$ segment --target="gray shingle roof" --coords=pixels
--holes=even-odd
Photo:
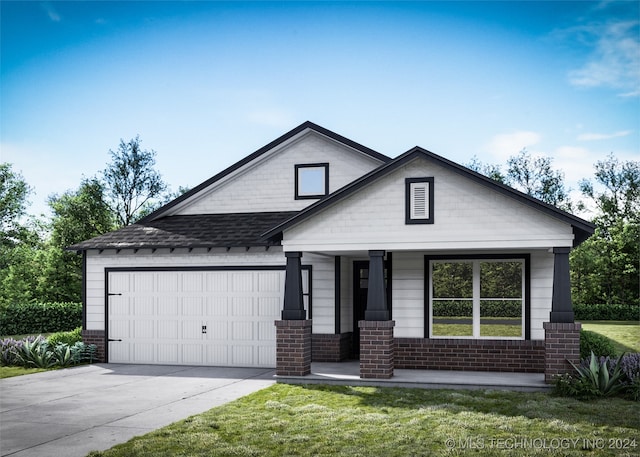
[[[137,223],[123,228],[68,247],[67,250],[80,251],[91,249],[132,249],[155,248],[240,247],[280,245],[279,239],[261,240],[261,234],[282,222],[294,216],[297,212],[286,212],[242,213],[220,214],[186,215],[170,216],[151,221]]]

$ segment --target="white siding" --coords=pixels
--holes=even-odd
[[[413,337],[420,338],[424,337],[424,315],[425,311],[424,294],[424,252],[399,252],[393,254],[392,291],[392,317],[396,324],[394,330],[394,337]]]
[[[329,191],[333,192],[379,166],[381,162],[315,132],[309,132],[247,164],[171,210],[168,214],[174,215],[278,211],[291,211],[300,210],[317,200],[312,199],[302,200],[295,200],[295,175],[294,168],[295,164],[329,163]]]
[[[538,340],[544,340],[544,335],[543,322],[548,322],[550,316],[553,286],[554,254],[544,251],[533,251],[531,254],[531,270],[530,274],[531,284],[531,339]]]
[[[295,226],[285,231],[283,243],[285,251],[337,251],[383,249],[392,251],[405,250],[546,248],[572,245],[573,235],[571,226],[531,207],[444,168],[430,163],[422,159],[417,159]],[[434,224],[405,225],[405,181],[406,177],[434,177]]]
[[[341,333],[352,332],[353,330],[353,261],[351,258],[342,256],[341,259],[341,286],[340,309],[341,313],[340,315]]]
[[[303,253],[302,264],[310,264],[313,266],[312,275],[313,286],[312,293],[312,307],[313,333],[320,333],[331,334],[335,333],[335,262],[334,257],[314,255],[313,254]]]

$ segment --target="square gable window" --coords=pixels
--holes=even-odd
[[[405,178],[405,224],[434,224],[434,177],[421,177],[419,178]]]
[[[316,163],[314,164],[307,164],[295,165],[295,200],[306,199],[317,199],[327,195],[329,186],[329,163]]]

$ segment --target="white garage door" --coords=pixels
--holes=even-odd
[[[109,300],[108,319],[108,357],[110,363],[131,363],[255,367],[275,367],[275,330],[274,321],[280,318],[284,294],[285,273],[281,270],[231,271],[111,271],[108,275]]]

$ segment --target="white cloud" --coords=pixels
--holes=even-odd
[[[541,141],[541,135],[535,132],[529,131],[517,131],[515,132],[495,135],[491,140],[483,149],[501,162],[502,163],[506,161],[510,156],[517,155],[519,151],[525,148],[529,148],[537,144]]]
[[[574,28],[569,31],[570,34],[576,34],[589,41],[594,40],[593,50],[585,64],[580,68],[569,72],[569,82],[574,86],[587,88],[600,87],[607,87],[623,91],[620,96],[627,97],[640,96],[640,36],[638,32],[640,21],[636,20],[626,20],[622,21],[612,21],[605,24],[592,24]]]
[[[57,12],[53,5],[49,2],[43,2],[42,1],[41,6],[51,21],[56,22],[60,22],[62,19],[61,15]]]
[[[593,141],[610,139],[627,136],[633,132],[630,130],[626,130],[624,131],[620,131],[609,134],[591,133],[586,133],[578,135],[577,140],[580,141]]]

